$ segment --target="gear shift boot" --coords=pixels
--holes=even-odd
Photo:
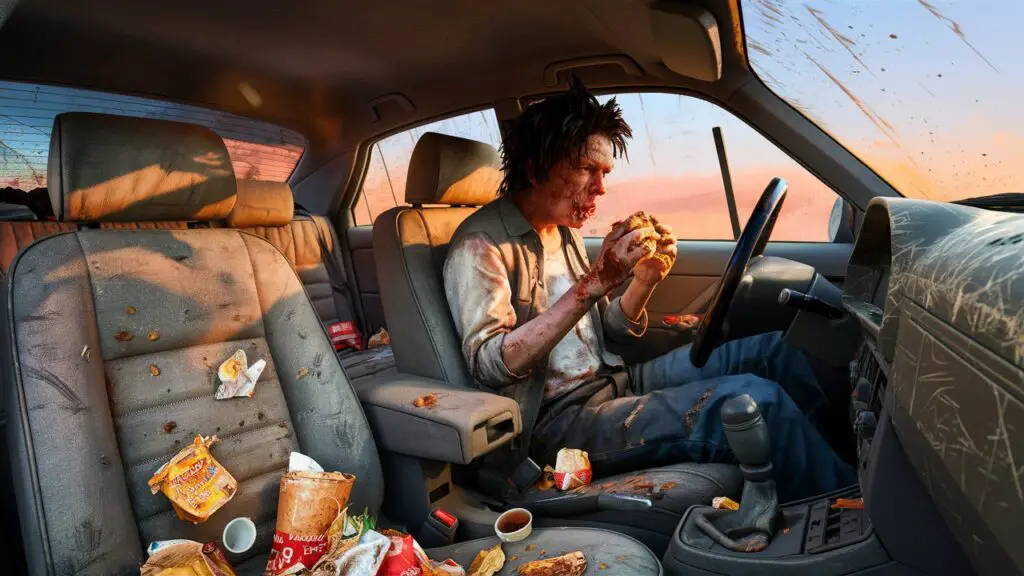
[[[739,510],[699,510],[694,520],[698,527],[721,546],[737,552],[758,552],[767,547],[769,541],[778,528],[781,520],[775,483],[773,479],[769,439],[767,426],[756,402],[747,394],[725,401],[721,411],[723,426],[729,445],[740,464],[740,468],[745,480]]]

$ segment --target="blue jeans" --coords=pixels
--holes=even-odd
[[[727,342],[715,349],[705,367],[697,368],[689,361],[689,346],[680,348],[648,362],[630,367],[632,393],[616,398],[613,388],[606,386],[575,403],[562,402],[558,410],[543,414],[534,434],[546,445],[580,448],[588,451],[596,474],[603,475],[681,462],[735,462],[721,425],[720,408],[731,397],[748,393],[759,405],[769,429],[773,467],[781,503],[820,494],[856,483],[854,470],[837,456],[813,425],[827,399],[802,353],[784,343],[778,332]]]

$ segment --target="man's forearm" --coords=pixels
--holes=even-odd
[[[596,303],[600,296],[592,294],[589,288],[592,282],[585,277],[544,312],[505,335],[501,351],[503,361],[510,372],[519,375],[527,373],[540,359],[544,358]]]
[[[635,322],[639,320],[656,285],[642,283],[634,279],[627,287],[620,299],[622,310],[628,320]]]

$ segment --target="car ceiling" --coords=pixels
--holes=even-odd
[[[273,0],[91,0],[85,3],[62,0],[22,0],[0,30],[0,53],[17,56],[0,59],[0,78],[69,85],[183,101],[276,122],[303,132],[327,157],[394,128],[506,98],[553,90],[544,83],[543,70],[551,62],[598,55],[625,54],[643,69],[643,77],[630,76],[612,65],[583,71],[580,76],[592,86],[645,85],[693,87],[697,83],[669,71],[661,63],[652,39],[648,0],[439,0],[435,1],[309,0],[294,5]],[[722,36],[725,77],[714,84],[721,90],[745,63],[738,34],[738,0],[700,1],[717,17]],[[394,92],[407,97],[412,107],[381,104],[375,111],[370,102]],[[257,106],[243,95],[240,85],[250,85],[259,96]]]

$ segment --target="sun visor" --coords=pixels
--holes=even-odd
[[[722,75],[722,64],[721,41],[717,22],[712,14],[700,6],[662,2],[652,5],[650,14],[652,33],[656,49],[666,67],[680,75],[699,80],[711,82],[719,80]]]

